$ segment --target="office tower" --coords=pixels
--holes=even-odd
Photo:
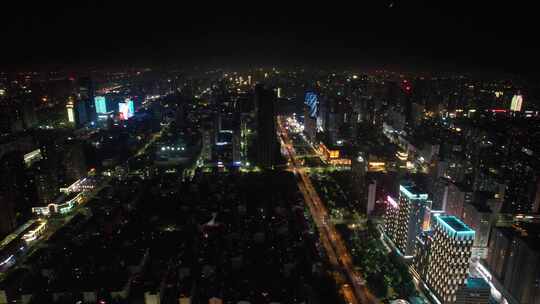
[[[475,231],[475,238],[472,250],[472,257],[485,259],[487,257],[488,249],[488,243],[494,216],[494,215],[491,209],[487,204],[487,200],[481,203],[475,197],[475,202],[465,204],[465,206],[462,219],[465,224]]]
[[[259,84],[255,89],[255,102],[257,106],[257,158],[258,162],[261,167],[271,167],[276,164],[276,159],[279,149],[276,131],[276,121],[275,108],[276,98],[274,90],[268,89]]]
[[[103,96],[96,96],[94,99],[94,108],[97,114],[103,114],[107,113],[107,107],[106,98]]]
[[[523,102],[523,98],[521,94],[517,94],[515,95],[514,95],[511,101],[511,103],[510,110],[513,111],[517,112],[521,111]]]
[[[74,99],[72,98],[70,98],[67,103],[66,106],[68,122],[75,124],[76,123],[75,114],[75,106]]]
[[[403,112],[405,119],[405,128],[408,130],[412,128],[414,124],[413,119],[413,103],[412,88],[411,83],[407,80],[403,80],[401,84],[401,87],[403,96],[403,100],[404,102],[403,107],[404,111]]]
[[[490,291],[491,289],[488,283],[482,278],[474,278],[468,277],[464,285],[460,287],[456,293],[456,304],[486,304],[490,303]]]
[[[489,252],[487,260],[487,265],[493,275],[504,287],[508,291],[515,302],[524,304],[537,303],[540,301],[540,290],[538,287],[538,283],[540,276],[540,250],[538,246],[540,243],[540,225],[533,223],[522,223],[511,227],[497,227],[493,229],[489,245]]]
[[[4,191],[0,191],[0,239],[2,239],[14,230],[16,226],[15,209],[14,207],[13,196],[11,193]]]
[[[373,210],[374,210],[375,206],[376,197],[377,181],[376,179],[370,179],[367,184],[368,186],[367,205],[366,215],[370,215]]]
[[[93,81],[88,75],[84,77],[80,77],[78,81],[78,96],[81,101],[83,101],[86,108],[87,120],[90,121],[95,121],[97,118],[96,106],[94,102],[95,91],[95,87]]]
[[[86,160],[83,148],[83,143],[76,141],[67,141],[64,146],[63,160],[64,172],[64,180],[63,182],[65,185],[70,184],[83,177],[86,176],[87,172]]]
[[[469,264],[475,232],[466,225],[455,216],[435,216],[433,230],[420,236],[417,240],[414,264],[415,270],[438,298],[443,303],[455,303],[456,299],[456,292],[466,283],[466,279],[468,275]]]
[[[240,129],[235,129],[233,134],[232,141],[233,164],[237,166],[241,164],[242,158],[242,153],[241,138]]]
[[[400,210],[399,205],[395,199],[391,196],[387,196],[386,201],[386,208],[384,216],[384,229],[385,233],[391,240],[395,241],[397,237],[398,221],[399,212]]]
[[[21,109],[23,126],[26,129],[30,129],[36,126],[38,123],[35,107],[35,103],[32,97],[26,94],[25,94],[20,101],[20,105]]]
[[[21,109],[13,104],[0,104],[0,133],[5,133],[18,132],[23,131],[23,115]]]
[[[412,256],[414,251],[414,247],[417,236],[421,233],[424,221],[428,195],[424,193],[417,187],[411,184],[400,184],[399,191],[399,198],[397,203],[393,198],[389,197],[387,199],[389,203],[385,216],[385,228],[387,234],[404,256]]]
[[[87,100],[80,100],[75,103],[74,113],[75,112],[76,121],[76,125],[77,127],[81,127],[85,125],[88,121],[87,104],[91,101]]]
[[[432,188],[432,206],[433,210],[441,210],[443,211],[447,209],[448,195],[449,186],[451,182],[445,178],[437,178],[434,182]]]
[[[473,196],[472,189],[462,184],[449,183],[448,188],[447,202],[445,211],[448,215],[452,215],[457,217],[462,218],[465,204],[472,202]]]
[[[506,167],[509,169],[508,176],[505,175],[506,183],[506,187],[504,191],[504,198],[501,212],[506,213],[518,214],[525,213],[537,213],[539,209],[537,194],[540,190],[540,180],[535,163],[529,162],[519,159],[513,159],[506,163]]]
[[[309,112],[310,112],[308,107],[304,107],[304,132],[308,140],[313,143],[315,141],[317,130],[317,122],[316,118],[311,118]]]
[[[317,130],[317,122],[319,103],[319,98],[317,94],[313,91],[309,91],[305,93],[304,104],[304,132],[309,140],[309,141],[314,142]]]
[[[44,160],[42,160],[33,164],[30,169],[30,173],[33,177],[33,179],[35,186],[35,190],[37,194],[37,201],[32,205],[37,206],[45,206],[53,201],[57,196],[59,187],[58,182],[57,172],[55,168],[51,164]]]
[[[10,233],[15,227],[16,223],[15,212],[17,204],[24,204],[24,189],[25,191],[24,184],[26,181],[24,174],[24,164],[22,154],[17,151],[5,153],[0,160],[0,180],[2,181],[0,184],[0,237]]]
[[[55,133],[47,132],[39,135],[38,139],[41,153],[43,159],[33,164],[30,169],[34,177],[36,191],[38,199],[35,205],[40,206],[44,206],[50,203],[55,198],[58,193],[59,185],[60,168],[61,160],[60,147],[59,142],[60,140]]]
[[[83,126],[87,121],[86,105],[87,101],[83,100],[78,100],[73,96],[69,96],[66,104],[66,108],[68,121],[78,128]]]
[[[211,161],[212,157],[213,144],[214,144],[212,133],[209,127],[203,127],[202,136],[202,149],[201,153],[202,159],[206,162],[207,162]]]

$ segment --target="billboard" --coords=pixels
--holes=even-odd
[[[95,103],[95,107],[97,115],[98,114],[103,114],[107,112],[106,101],[105,97],[103,96],[96,96],[94,99]]]
[[[318,105],[319,101],[318,96],[315,92],[311,91],[308,91],[307,93],[306,91],[304,103],[308,106],[309,111],[309,115],[312,119],[317,117],[318,109]]]

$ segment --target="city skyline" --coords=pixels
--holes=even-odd
[[[0,56],[0,304],[328,304],[540,304],[540,96],[533,10],[521,3],[491,4],[461,2],[435,3],[384,0],[364,2],[355,6],[320,3],[300,4],[262,3],[87,3],[16,5],[0,21],[0,36],[6,43]]]

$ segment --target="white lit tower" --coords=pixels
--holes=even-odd
[[[385,227],[386,233],[399,250],[401,254],[407,257],[412,257],[414,250],[414,246],[417,236],[422,232],[428,196],[415,186],[411,184],[402,184],[400,187],[398,203],[390,197],[386,198],[389,203],[385,217]]]
[[[433,228],[425,238],[419,240],[415,256],[415,269],[432,291],[442,303],[454,303],[456,300],[456,292],[466,284],[466,280],[468,276],[469,264],[475,235],[475,231],[470,228],[455,216],[442,216],[435,216]]]

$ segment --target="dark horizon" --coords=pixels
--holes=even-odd
[[[407,70],[454,72],[483,71],[512,74],[535,79],[538,48],[531,39],[535,28],[525,5],[511,4],[504,6],[491,3],[489,7],[460,1],[447,4],[403,3],[399,1],[370,1],[354,7],[316,8],[312,6],[294,7],[276,3],[274,7],[257,8],[252,5],[229,7],[224,5],[203,7],[199,6],[162,5],[142,6],[135,4],[80,4],[77,8],[52,4],[38,4],[26,9],[14,9],[2,22],[1,30],[8,47],[3,49],[0,64],[4,69],[47,67],[134,66],[187,65],[284,65],[396,67]]]

